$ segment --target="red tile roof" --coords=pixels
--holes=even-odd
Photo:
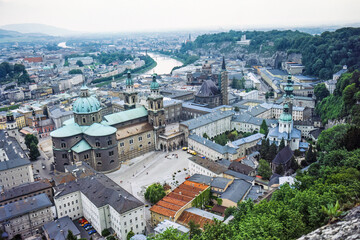
[[[196,195],[197,195],[209,187],[209,186],[204,184],[198,183],[194,184],[194,183],[189,181],[185,181],[157,203],[150,208],[150,211],[166,216],[170,217],[174,217],[177,211],[194,199]]]
[[[29,58],[24,58],[25,61],[30,62],[42,62],[43,61],[42,57],[27,57]]]
[[[187,211],[184,211],[177,220],[177,223],[187,226],[188,226],[188,224],[191,220],[195,222],[196,224],[200,224],[200,228],[203,228],[205,224],[210,224],[214,223],[214,221],[209,219],[195,214]]]

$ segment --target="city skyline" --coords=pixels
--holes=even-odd
[[[104,2],[94,1],[54,1],[50,4],[44,0],[27,1],[23,0],[0,0],[0,26],[11,24],[36,23],[49,25],[70,30],[90,33],[103,32],[139,32],[200,29],[215,30],[266,28],[285,28],[310,27],[328,25],[350,25],[360,22],[360,17],[357,13],[360,3],[354,0],[347,0],[342,2],[334,1],[326,1],[326,5],[321,1],[303,1],[297,6],[284,0],[270,1],[261,0],[256,2],[250,1],[240,1],[226,0],[221,2],[215,1],[167,1],[163,0],[147,1],[140,0],[130,1],[120,1],[108,0]]]

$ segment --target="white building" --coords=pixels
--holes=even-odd
[[[32,168],[31,163],[27,158],[25,154],[18,143],[14,138],[6,136],[5,135],[4,131],[0,131],[0,153],[2,154],[0,164],[0,184],[3,188],[7,189],[26,183],[34,181]]]
[[[145,220],[144,204],[103,174],[97,173],[96,174],[85,178],[81,178],[66,184],[59,185],[56,189],[54,199],[58,217],[68,216],[72,219],[76,219],[80,217],[85,217],[97,232],[101,233],[102,230],[112,228],[116,234],[121,239],[126,239],[127,234],[132,230],[135,234],[144,233],[146,225]]]

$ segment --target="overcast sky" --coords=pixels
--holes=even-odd
[[[0,0],[0,25],[24,23],[41,23],[76,31],[99,32],[142,31],[204,29],[237,29],[271,27],[289,27],[328,25],[339,25],[360,22],[360,0],[299,0],[295,1],[287,0]]]

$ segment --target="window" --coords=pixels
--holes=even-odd
[[[142,137],[141,136],[137,139],[140,141],[142,141]]]
[[[152,144],[150,143],[152,142],[148,142],[148,145]]]
[[[97,162],[97,165],[101,166],[102,164],[102,162]]]
[[[62,158],[66,158],[67,160],[67,154],[62,154]]]
[[[120,147],[123,147],[124,146],[124,142],[120,142]]]
[[[92,119],[94,123],[95,121],[95,117],[93,115]]]
[[[112,145],[112,140],[109,140],[108,143],[108,145]]]
[[[133,139],[130,139],[129,142],[131,144],[133,144],[134,140],[133,142]]]
[[[96,157],[101,157],[101,153],[96,153]]]
[[[97,139],[95,145],[97,146],[95,147],[100,147],[100,143]]]
[[[110,160],[110,164],[114,163],[114,160]]]
[[[141,149],[143,145],[141,144],[139,146]]]
[[[147,133],[147,138],[150,138],[151,136],[150,132],[148,135]]]
[[[113,156],[114,155],[114,151],[110,151],[109,154],[109,156]]]
[[[86,123],[86,119],[84,117],[83,119],[82,117],[83,123]]]
[[[66,143],[65,142],[61,142],[61,148],[66,148]]]
[[[84,158],[85,160],[89,158],[89,155],[88,154],[84,154]]]

